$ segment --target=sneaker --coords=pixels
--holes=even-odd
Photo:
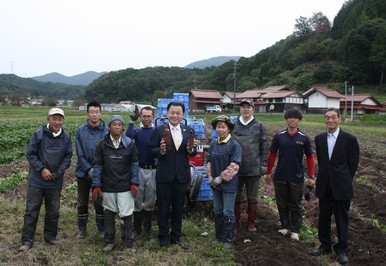
[[[217,245],[223,242],[218,239],[216,239],[210,243],[212,244],[210,245]]]
[[[249,223],[251,224],[248,224],[247,230],[250,232],[256,232],[257,231],[254,223]]]
[[[279,229],[278,232],[284,236],[286,236],[289,232],[289,230],[287,229]]]
[[[297,233],[291,232],[291,239],[297,241],[299,241],[299,234]]]
[[[28,250],[31,249],[31,244],[27,243],[23,244],[18,250],[19,252],[23,252]]]
[[[134,247],[130,248],[126,247],[125,250],[127,252],[132,253],[136,253],[136,249]]]
[[[86,230],[83,228],[82,228],[78,230],[77,237],[79,239],[85,239],[86,235]]]
[[[224,242],[223,245],[224,249],[230,249],[234,246],[231,245],[233,244],[229,242]]]
[[[52,239],[48,240],[50,239],[45,239],[46,243],[50,245],[57,245],[61,244],[60,240],[56,238],[54,239]]]
[[[103,230],[98,230],[98,236],[100,239],[104,239],[105,231]]]
[[[103,251],[108,252],[112,251],[114,249],[115,245],[116,244],[106,244],[106,245],[103,249]]]

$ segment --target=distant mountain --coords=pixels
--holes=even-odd
[[[86,86],[80,85],[73,85],[61,83],[46,82],[42,82],[35,80],[32,78],[25,78],[19,77],[13,74],[0,74],[0,95],[22,95],[26,96],[27,95],[33,98],[42,97],[49,98],[51,97],[59,99],[79,99],[83,98]]]
[[[231,60],[239,61],[237,60],[241,57],[239,56],[218,56],[220,57],[215,57],[203,60],[198,61],[185,66],[185,68],[196,68],[203,69],[207,67],[218,66],[219,66]]]
[[[98,78],[108,72],[102,72],[98,73],[93,71],[89,71],[82,74],[80,74],[68,77],[56,72],[51,73],[40,76],[34,77],[31,78],[33,79],[40,82],[44,82],[61,83],[72,85],[81,85],[85,86],[89,85],[92,81]]]

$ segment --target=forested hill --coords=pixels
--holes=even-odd
[[[16,102],[25,101],[29,97],[35,98],[40,97],[48,98],[65,99],[80,99],[84,97],[86,87],[84,86],[63,84],[62,83],[40,82],[35,80],[31,78],[22,78],[17,76],[13,74],[0,74],[0,103],[4,101],[6,97],[13,101],[14,99]]]
[[[285,84],[292,89],[303,91],[314,85],[324,85],[339,89],[345,81],[357,85],[364,85],[378,87],[383,81],[383,72],[386,66],[386,0],[349,0],[344,4],[332,23],[321,13],[315,13],[308,17],[301,17],[296,20],[293,34],[249,58],[240,58],[237,63],[237,91],[244,91],[248,89],[260,88],[270,85],[280,85]],[[220,66],[202,69],[187,69],[162,67],[148,68],[140,70],[128,69],[107,74],[96,80],[86,88],[86,96],[88,100],[95,99],[114,102],[124,99],[128,99],[136,101],[146,100],[153,101],[160,97],[170,97],[173,92],[186,92],[193,88],[204,89],[216,89],[222,91],[233,90],[234,60]]]

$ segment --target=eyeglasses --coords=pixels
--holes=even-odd
[[[142,118],[146,119],[150,119],[154,116],[152,115],[141,115]]]

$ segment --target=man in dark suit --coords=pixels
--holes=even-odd
[[[195,147],[197,146],[193,129],[188,126],[180,124],[184,116],[185,108],[184,104],[179,102],[170,102],[167,107],[167,113],[169,124],[159,126],[155,128],[151,138],[151,142],[150,146],[153,155],[158,157],[158,163],[156,177],[156,184],[158,211],[159,240],[161,247],[167,247],[169,243],[173,244],[177,244],[184,249],[189,249],[188,245],[181,240],[181,231],[184,202],[188,184],[190,181],[190,168],[188,156],[195,156],[197,152]],[[171,206],[171,231],[169,235],[169,214]],[[190,137],[194,139],[192,147],[188,147]]]
[[[333,243],[331,239],[331,217],[333,213],[336,223],[338,242],[332,246],[337,254],[337,261],[341,264],[348,264],[347,250],[348,242],[348,236],[349,212],[353,191],[352,181],[356,172],[359,161],[359,146],[356,137],[343,131],[338,127],[341,122],[340,111],[334,108],[329,108],[325,114],[325,119],[327,128],[327,132],[321,134],[315,137],[316,151],[319,168],[316,184],[316,194],[319,199],[319,211],[318,234],[321,244],[319,248],[312,251],[311,255],[316,256],[326,254],[332,251],[331,247]]]

